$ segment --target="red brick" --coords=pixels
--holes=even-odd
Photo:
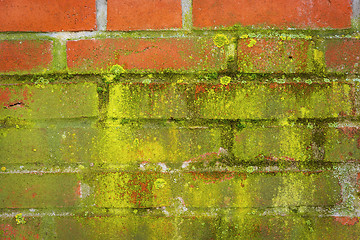
[[[359,65],[360,61],[360,54],[359,56],[360,48],[360,40],[356,39],[339,39],[337,40],[332,40],[327,43],[325,55],[325,60],[329,71],[334,72],[338,72],[359,73],[360,67]]]
[[[287,73],[306,72],[308,65],[308,54],[310,43],[310,41],[299,39],[287,39],[283,40],[278,38],[274,39],[248,39],[240,39],[238,46],[238,70],[245,72],[283,72]]]
[[[352,13],[350,0],[317,0],[311,1],[285,0],[262,1],[244,0],[193,0],[193,20],[194,26],[199,28],[221,26],[231,26],[235,24],[239,24],[245,26],[255,25],[256,26],[273,26],[283,28],[289,27],[306,28],[322,28],[326,27],[335,28],[351,28],[351,13]]]
[[[182,22],[181,1],[177,0],[108,0],[108,15],[107,30],[135,30],[154,29],[158,29],[181,28]]]
[[[95,0],[48,0],[44,1],[22,0],[4,0],[0,2],[0,31],[21,31],[44,32],[67,31],[94,30],[96,27],[96,19]]]
[[[71,71],[84,72],[92,72],[107,68],[112,65],[118,64],[123,66],[127,69],[150,69],[154,70],[173,69],[179,70],[188,69],[194,69],[198,70],[205,69],[220,69],[221,63],[225,61],[225,54],[222,49],[217,48],[213,43],[211,39],[182,39],[113,39],[68,41],[67,46],[67,63]]]
[[[53,44],[52,41],[47,41],[25,40],[20,41],[18,40],[10,40],[6,41],[0,41],[0,72],[10,73],[15,72],[38,72],[49,68],[52,61],[53,60],[52,53]]]
[[[56,207],[65,207],[74,206],[78,201],[80,197],[79,190],[80,184],[75,175],[67,174],[0,174],[0,180],[1,184],[0,189],[0,208],[33,208]]]

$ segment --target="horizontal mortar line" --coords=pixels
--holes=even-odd
[[[343,84],[355,84],[360,82],[360,74],[356,73],[327,73],[324,77],[314,73],[275,73],[266,73],[264,72],[256,73],[236,71],[224,73],[220,71],[206,70],[200,72],[196,70],[188,70],[184,71],[178,70],[174,70],[171,72],[172,76],[184,76],[191,80],[186,79],[180,83],[175,83],[172,81],[168,81],[168,73],[154,70],[139,72],[132,72],[130,69],[127,73],[123,73],[121,79],[116,80],[115,84],[141,84],[143,87],[148,85],[142,82],[149,77],[145,75],[151,73],[156,81],[149,84],[163,84],[179,86],[192,86],[204,84],[209,85],[219,85],[218,79],[208,80],[202,78],[200,83],[197,81],[197,77],[206,75],[208,73],[219,73],[219,75],[231,75],[238,74],[242,75],[233,79],[231,84],[242,85],[256,84],[265,85],[276,84],[280,86],[289,85],[296,85],[305,84],[309,86],[320,84],[324,85]],[[23,80],[29,80],[30,77],[52,77],[52,75],[65,76],[68,78],[48,83],[51,85],[72,84],[95,83],[102,83],[99,79],[105,74],[101,72],[85,73],[73,73],[69,72],[55,73],[50,72],[39,75],[26,75],[7,73],[0,73],[0,77],[2,81],[0,85],[9,86],[28,85],[37,86],[34,82]],[[284,82],[273,81],[277,79],[289,80]],[[314,81],[310,84],[304,80],[310,79]],[[301,81],[294,80],[295,77],[301,77]],[[325,78],[333,81],[328,82],[323,81]],[[85,81],[78,81],[79,77],[81,80],[88,79]],[[255,76],[257,78],[250,79]],[[242,81],[246,78],[246,82]],[[21,81],[17,79],[22,78]]]
[[[178,37],[184,38],[201,37],[210,37],[219,33],[227,33],[236,36],[240,36],[246,34],[250,37],[255,38],[271,37],[290,36],[293,38],[303,38],[309,35],[318,37],[333,38],[352,38],[358,36],[358,31],[354,29],[346,30],[327,29],[325,30],[303,30],[299,29],[277,30],[273,30],[269,35],[269,31],[264,29],[251,29],[250,34],[248,29],[241,30],[221,29],[194,30],[176,29],[170,29],[168,30],[149,30],[127,31],[90,31],[68,32],[4,32],[0,33],[0,40],[35,40],[33,39],[42,40],[51,40],[51,38],[58,39],[63,41],[70,40],[77,40],[91,38],[103,38],[120,37],[143,38],[160,38],[171,37],[169,38]],[[45,39],[41,39],[42,36]]]
[[[330,165],[331,169],[324,168],[315,170],[311,168],[300,168],[295,166],[291,167],[265,166],[258,167],[256,162],[252,163],[248,162],[242,165],[232,166],[215,169],[206,168],[208,169],[197,169],[193,170],[184,168],[173,169],[169,170],[158,170],[146,169],[145,165],[142,170],[139,164],[117,165],[104,165],[100,168],[95,166],[83,166],[87,163],[75,163],[72,165],[59,166],[49,165],[50,170],[46,170],[46,166],[41,169],[36,169],[33,165],[35,164],[25,164],[18,166],[21,164],[1,164],[6,166],[8,170],[4,172],[0,172],[0,174],[42,174],[65,173],[87,173],[87,171],[105,173],[115,173],[119,172],[124,173],[146,173],[150,172],[155,173],[180,174],[197,173],[215,173],[219,172],[224,173],[233,173],[256,174],[268,173],[270,174],[275,172],[282,173],[292,172],[296,173],[300,172],[309,173],[313,173],[330,172],[336,174],[342,169],[347,169],[353,171],[360,171],[360,165],[357,161],[351,162],[324,162],[320,161],[316,162],[305,162],[314,165],[318,164],[319,167],[324,167],[324,163]],[[161,167],[167,164],[171,167],[172,164],[180,164],[183,162],[175,163],[158,162],[147,164],[151,167],[158,165]],[[256,167],[250,172],[246,169],[250,166]],[[24,170],[11,170],[14,168],[31,168]],[[303,164],[304,162],[298,161],[299,164]],[[89,169],[84,171],[83,169]],[[75,165],[79,167],[74,167]]]
[[[302,215],[318,213],[323,213],[321,217],[344,216],[341,214],[328,212],[335,206],[320,206],[298,205],[300,206],[280,207],[282,206],[276,207],[188,207],[184,206],[178,207],[168,207],[164,206],[160,207],[150,207],[146,208],[140,207],[131,207],[113,208],[99,207],[95,208],[79,207],[71,208],[71,211],[67,208],[64,212],[62,208],[51,208],[53,210],[46,210],[50,208],[15,208],[10,209],[6,208],[2,208],[3,211],[8,211],[8,212],[0,214],[0,218],[13,217],[20,212],[25,216],[30,217],[55,216],[83,216],[85,217],[83,212],[91,211],[88,215],[92,217],[95,216],[151,216],[164,216],[164,217],[181,215],[186,217],[197,216],[215,216],[225,214],[229,211],[234,211],[247,209],[255,213],[248,214],[246,215],[263,216],[275,216],[285,214],[294,214],[292,209],[303,208]],[[138,213],[133,214],[133,210],[138,210]],[[84,211],[76,213],[72,212],[78,210]]]
[[[50,174],[67,173],[78,173],[82,171],[78,169],[69,169],[67,170],[31,170],[7,170],[4,172],[0,172],[0,175],[5,174],[3,175],[16,174]],[[4,165],[3,163],[2,165]]]
[[[178,118],[174,118],[170,117],[166,118],[148,118],[144,117],[132,118],[108,118],[105,122],[105,127],[109,127],[116,126],[125,125],[128,123],[125,121],[134,122],[145,122],[160,123],[167,122],[176,124],[178,121],[179,125],[183,122],[191,122],[195,124],[208,123],[228,124],[235,123],[250,123],[254,124],[259,123],[269,123],[269,125],[273,124],[275,128],[276,127],[282,127],[276,124],[284,119],[286,119],[291,123],[301,124],[316,123],[333,123],[331,122],[344,123],[346,127],[346,121],[350,121],[355,123],[347,123],[350,125],[360,123],[360,117],[345,116],[347,117],[340,117],[336,118],[332,117],[316,118],[294,118],[290,117],[286,118],[260,118],[262,119],[252,118],[204,118],[200,117],[194,118],[183,118],[185,117]],[[124,121],[124,123],[118,123],[112,124],[111,121]]]
[[[134,207],[112,208],[95,208],[87,209],[86,207],[74,208],[72,210],[80,210],[84,211],[80,213],[69,212],[67,211],[63,212],[58,208],[52,208],[52,212],[50,212],[40,208],[30,209],[12,209],[7,213],[0,214],[0,217],[14,217],[17,213],[22,212],[23,215],[29,217],[56,216],[81,216],[85,217],[104,216],[113,217],[120,216],[161,216],[168,217],[181,215],[185,217],[200,216],[207,216],[209,217],[227,214],[229,211],[248,210],[254,213],[246,213],[246,215],[261,216],[266,216],[293,215],[294,213],[293,209],[302,207],[303,209],[302,215],[314,215],[323,217],[346,216],[346,214],[336,213],[328,213],[332,208],[315,206],[304,206],[278,207],[197,207],[199,208],[180,206],[182,207],[154,207],[144,208]],[[135,215],[133,210],[139,210]],[[88,212],[86,216],[83,212]],[[85,211],[90,210],[91,212]],[[36,213],[35,211],[40,211]]]
[[[93,124],[100,118],[97,116],[89,116],[87,117],[72,117],[68,118],[64,117],[65,118],[40,118],[36,119],[32,118],[26,119],[28,118],[18,118],[19,122],[12,123],[10,124],[13,124],[8,126],[11,127],[17,127],[15,126],[11,126],[14,125],[18,125],[22,127],[37,128],[37,124],[43,125],[48,125],[56,123],[68,125],[68,124],[71,125],[75,122],[79,122],[80,123],[85,121],[87,125],[88,124],[92,123]],[[6,127],[6,117],[2,118],[0,118],[0,126],[3,125]],[[14,118],[10,117],[10,119],[15,119],[15,116]],[[34,124],[33,126],[30,124]]]
[[[29,212],[29,210],[28,209],[11,209],[12,213],[2,213],[0,214],[0,218],[10,218],[14,217],[20,212],[22,212],[23,216],[28,217],[35,217],[52,216],[74,216],[74,213],[70,212],[56,213],[54,212],[50,213],[39,213]],[[44,211],[41,209],[32,209],[35,211]],[[52,209],[54,209],[53,207]],[[8,210],[7,208],[6,210]],[[23,211],[25,210],[25,212]]]

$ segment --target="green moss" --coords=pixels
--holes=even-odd
[[[246,45],[250,48],[254,46],[255,46],[256,42],[257,43],[256,39],[250,39],[250,41],[248,45]]]

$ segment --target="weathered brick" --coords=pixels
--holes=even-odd
[[[360,67],[359,65],[360,61],[360,57],[358,53],[360,50],[360,39],[334,39],[332,40],[327,40],[326,44],[325,55],[325,59],[327,70],[331,72],[352,73],[359,73]]]
[[[76,205],[79,201],[80,197],[80,183],[74,174],[66,174],[1,174],[0,177],[1,184],[0,189],[0,208],[37,208],[60,207],[67,207]]]
[[[327,128],[324,135],[325,135],[324,152],[325,150],[325,161],[338,162],[344,162],[354,160],[360,160],[360,129],[357,127],[341,127],[335,128]]]
[[[38,83],[40,84],[28,85],[7,85],[0,86],[0,118],[13,117],[27,119],[40,119],[63,118],[93,117],[98,115],[98,96],[96,91],[97,85],[92,83],[68,84],[48,84]]]
[[[295,73],[308,72],[312,70],[310,57],[311,55],[311,47],[310,41],[302,39],[292,39],[285,37],[282,38],[248,38],[240,39],[238,43],[238,69],[243,72],[250,73]]]
[[[292,124],[286,123],[287,126],[266,126],[262,125],[247,126],[242,129],[235,130],[233,145],[232,150],[236,158],[240,161],[254,161],[267,159],[271,161],[285,160],[288,161],[303,161],[311,159],[312,155],[311,149],[312,139],[312,131],[309,127],[296,124],[292,126]]]
[[[26,222],[25,224],[16,224],[16,222],[15,217],[11,218],[7,217],[0,218],[0,238],[5,240],[10,239],[39,239],[44,237],[46,236],[40,233],[45,233],[45,231],[43,231],[42,219],[38,217],[32,217],[23,215],[24,218]]]
[[[126,216],[88,217],[90,218],[78,217],[59,217],[56,221],[56,230],[58,239],[173,239],[176,234],[175,231],[175,227],[173,221],[173,217],[140,216],[140,215],[130,213]],[[133,211],[137,213],[137,210]]]
[[[217,48],[209,38],[175,38],[145,39],[138,39],[126,38],[124,39],[95,39],[72,41],[67,41],[67,61],[69,69],[73,72],[97,72],[116,64],[121,65],[127,70],[163,70],[167,69],[180,70],[196,70],[211,69],[218,70],[225,62],[225,54],[223,48]]]
[[[41,72],[45,69],[50,69],[53,58],[52,53],[53,45],[53,41],[37,40],[7,40],[3,41],[0,41],[0,73],[32,73]]]
[[[122,84],[114,85],[110,91],[110,99],[108,109],[108,116],[112,118],[126,118],[130,119],[145,118],[190,118],[227,119],[259,119],[308,118],[320,118],[337,117],[341,115],[352,115],[353,107],[351,91],[351,85],[347,83],[317,84],[307,84],[301,83],[297,84],[257,83],[252,82],[243,84],[230,84],[226,86],[219,84],[181,84],[177,85],[167,84],[154,84],[150,85],[140,84]]]
[[[182,22],[181,2],[176,0],[135,0],[137,1],[129,0],[124,0],[120,1],[114,0],[108,0],[108,13],[107,30],[120,30],[124,31],[133,30],[160,29],[181,28]]]
[[[311,2],[291,0],[278,0],[270,1],[232,0],[219,1],[215,0],[193,0],[193,22],[195,27],[202,28],[206,27],[229,26],[236,24],[244,26],[268,26],[282,28],[294,27],[299,28],[323,28],[327,27],[334,28],[351,28],[351,18],[352,10],[350,1],[334,0],[330,2],[326,0],[316,0]]]
[[[96,147],[95,145],[98,138],[98,134],[99,130],[94,127],[88,126],[88,123],[84,123],[84,127],[80,125],[76,126],[63,127],[52,131],[49,137],[51,142],[52,138],[56,138],[59,142],[55,142],[51,149],[53,152],[57,152],[58,157],[62,162],[73,163],[83,163],[87,164],[93,159],[93,155],[95,155]]]
[[[201,84],[197,85],[197,94],[195,104],[197,107],[199,116],[203,118],[226,119],[268,119],[299,118],[320,118],[337,117],[341,114],[347,115],[351,115],[352,111],[351,90],[351,86],[345,83],[323,84],[279,84],[275,83],[265,84],[260,83],[256,84],[252,83],[242,84],[231,84],[225,87],[220,85]]]
[[[274,216],[268,215],[262,216],[234,212],[234,214],[215,214],[204,216],[199,215],[196,213],[190,217],[186,216],[170,217],[160,217],[138,216],[131,214],[123,216],[81,218],[62,217],[57,219],[57,235],[59,239],[67,239],[71,238],[82,239],[97,239],[102,238],[111,239],[115,238],[130,239],[169,239],[173,238],[192,239],[291,239],[295,237],[302,239],[357,239],[360,230],[357,218],[343,217],[324,217],[308,216],[297,214],[281,216]],[[344,219],[349,219],[355,224],[342,224]]]
[[[116,172],[112,173],[110,172],[106,173],[106,172],[94,175],[94,174],[89,175],[88,179],[90,186],[93,186],[94,190],[94,200],[97,207],[106,208],[144,208],[164,206],[169,206],[171,198],[171,191],[169,175],[164,173],[146,172],[138,171],[140,172]]]
[[[281,173],[259,173],[247,174],[235,172],[191,172],[183,175],[181,180],[177,179],[177,184],[183,187],[181,195],[186,207],[204,208],[211,207],[239,207],[243,208],[260,207],[280,207],[303,206],[330,206],[335,204],[341,200],[341,189],[337,178],[328,172],[314,173],[291,172]]]
[[[341,201],[341,188],[338,179],[329,172],[305,173],[300,172],[256,173],[248,174],[237,172],[194,172],[184,173],[179,176],[162,173],[146,172],[116,172],[91,175],[87,183],[95,189],[94,199],[97,207],[116,208],[152,207],[169,206],[180,197],[185,207],[203,208],[216,207],[224,208],[233,207],[247,208],[254,207],[281,207],[304,206],[331,206]]]
[[[50,165],[62,163],[89,163],[95,150],[95,141],[98,137],[96,128],[91,127],[92,122],[87,122],[83,119],[78,121],[72,121],[68,126],[64,126],[58,123],[56,124],[51,123],[50,126],[35,126],[29,125],[14,127],[0,127],[0,163],[7,167],[10,164],[24,164],[29,163],[50,164]]]
[[[174,163],[178,165],[185,161],[198,157],[209,152],[217,152],[221,146],[221,126],[193,125],[170,123],[163,122],[157,123],[138,123],[136,122],[123,124],[114,122],[109,122],[110,126],[106,128],[98,138],[97,146],[94,152],[96,161],[100,163],[123,164],[138,164],[142,162],[157,163]]]
[[[50,157],[49,146],[47,140],[47,134],[46,129],[26,129],[8,128],[4,128],[0,130],[0,163],[5,165],[9,164],[18,163],[30,163],[41,162],[43,163],[48,161]]]
[[[18,32],[22,31],[41,32],[69,31],[92,30],[96,29],[96,19],[95,0],[79,0],[75,1],[71,0],[51,0],[43,1],[21,0],[6,0],[0,2],[0,23],[1,21],[0,31],[14,31]]]
[[[159,84],[156,83],[152,84],[119,84],[111,87],[110,92],[108,111],[108,116],[111,118],[183,118],[191,114],[192,110],[188,106],[188,99],[191,99],[192,92],[189,89],[187,85],[178,85],[174,86],[170,84]]]

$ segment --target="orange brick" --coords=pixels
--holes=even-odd
[[[193,18],[194,26],[200,28],[222,26],[231,26],[235,24],[239,24],[245,26],[271,26],[283,28],[289,27],[306,28],[322,28],[326,27],[335,28],[351,28],[351,2],[348,0],[316,0],[312,1],[282,0],[263,1],[255,0],[224,0],[220,1],[216,0],[193,0]]]
[[[135,30],[158,29],[181,28],[182,22],[181,1],[177,0],[108,0],[108,15],[107,30]]]
[[[0,2],[0,31],[23,31],[42,32],[65,31],[95,30],[96,26],[96,19],[95,0],[48,0],[44,1],[22,0],[4,0]]]
[[[52,53],[52,49],[53,45],[52,41],[47,41],[25,40],[21,41],[17,40],[8,40],[6,41],[0,41],[0,72],[10,73],[13,72],[40,72],[45,68],[49,68],[53,59]],[[0,26],[1,29],[1,23]]]
[[[304,72],[308,71],[308,51],[310,47],[310,41],[299,39],[282,40],[281,38],[267,38],[269,39],[261,38],[249,38],[245,39],[240,39],[238,46],[238,69],[243,72],[259,73],[263,72],[280,73],[291,73]]]
[[[191,39],[187,38],[165,39],[128,39],[96,39],[73,41],[67,42],[67,60],[68,66],[71,71],[82,72],[95,72],[116,64],[122,65],[126,69],[139,69],[162,70],[166,69],[187,70],[219,69],[225,61],[225,54],[223,49],[217,48],[213,43],[212,39],[206,38]]]

